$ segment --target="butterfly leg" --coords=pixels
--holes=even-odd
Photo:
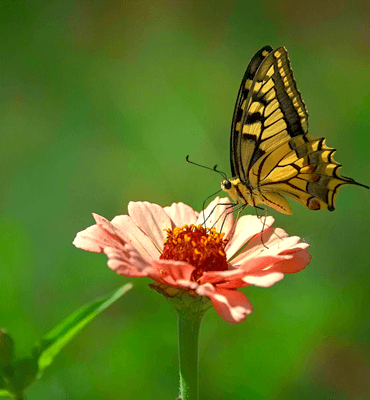
[[[257,209],[262,210],[263,210],[265,214],[264,217],[262,226],[261,231],[261,244],[267,249],[269,248],[264,244],[263,239],[263,232],[265,228],[267,215],[267,209],[262,207],[254,206],[256,212],[256,216],[261,220],[262,220],[262,216],[259,216],[258,213]]]
[[[207,200],[214,197],[216,195],[221,191],[223,190],[221,189],[206,198],[203,202],[202,209],[203,214],[203,218],[204,222],[201,224],[205,226],[206,221],[211,215],[214,211],[216,207],[212,210],[212,212],[207,216],[209,217],[205,218],[205,211]]]
[[[203,221],[202,225],[205,227],[206,222],[207,222],[214,212],[218,206],[223,205],[225,205],[229,207],[228,208],[233,207],[237,204],[234,203],[220,203],[216,204],[206,218],[204,210],[203,208]],[[216,220],[216,222],[211,226],[213,227],[218,221],[220,217]],[[223,212],[221,215],[222,216]]]
[[[243,204],[239,206],[241,207],[235,209],[231,211],[226,214],[222,225],[221,230],[222,232],[222,228],[226,219],[229,214],[234,212],[237,211],[237,216],[234,222],[232,230],[228,235],[229,236],[233,235],[236,227],[236,222],[238,219],[240,215],[240,213],[248,206],[245,204]]]
[[[222,232],[223,227],[226,220],[229,214],[234,213],[236,210],[238,213],[233,225],[233,229],[232,230],[228,235],[229,237],[234,232],[236,224],[235,223],[237,219],[238,219],[240,214],[247,206],[248,205],[242,204],[241,205],[239,204],[234,203],[227,208],[230,208],[237,207],[231,211],[227,212],[224,217],[224,219],[221,226],[220,232]],[[220,219],[222,215],[221,215],[215,223]],[[226,208],[225,213],[227,210]],[[238,207],[235,206],[240,206]]]

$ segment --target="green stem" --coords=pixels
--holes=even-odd
[[[183,400],[198,400],[198,351],[200,324],[203,316],[203,312],[197,315],[182,312],[178,312],[178,334],[179,356],[180,389],[180,398]]]

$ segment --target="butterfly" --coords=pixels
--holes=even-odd
[[[236,204],[256,206],[260,204],[265,204],[284,214],[292,214],[292,210],[285,196],[293,198],[312,210],[327,209],[333,212],[335,199],[339,188],[344,185],[351,184],[368,187],[339,174],[341,165],[332,158],[336,150],[327,146],[324,138],[316,138],[308,134],[308,114],[294,78],[286,48],[280,47],[274,50],[269,46],[265,46],[256,53],[250,61],[241,83],[237,98],[232,122],[230,144],[230,155],[232,178],[221,181],[221,187],[233,199]]]

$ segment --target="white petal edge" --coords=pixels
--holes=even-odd
[[[284,274],[281,272],[273,272],[273,273],[263,276],[247,276],[241,279],[244,281],[249,284],[262,287],[269,287],[280,281],[284,278]]]

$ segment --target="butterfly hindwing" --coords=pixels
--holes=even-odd
[[[338,188],[344,184],[353,183],[350,179],[342,177],[338,174],[340,166],[333,158],[334,149],[327,147],[323,138],[318,139],[308,135],[300,135],[283,144],[257,161],[251,170],[250,179],[251,186],[258,187],[258,191],[264,203],[284,213],[291,214],[291,208],[280,202],[273,202],[271,198],[273,192],[282,195],[286,195],[295,199],[310,209],[315,210],[323,208],[334,209],[334,201]]]

